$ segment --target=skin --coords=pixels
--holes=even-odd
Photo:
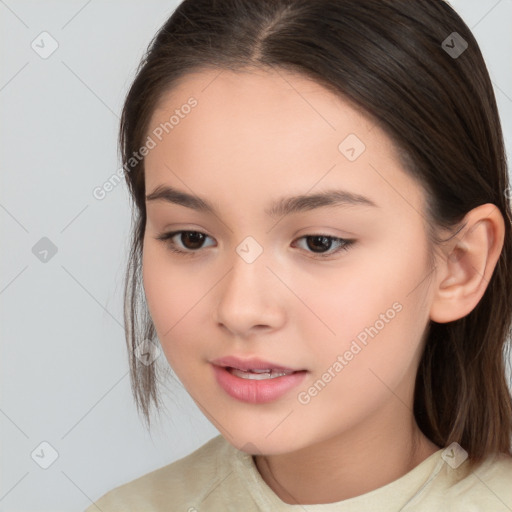
[[[234,446],[253,454],[261,477],[284,502],[308,504],[336,502],[366,493],[398,479],[439,449],[419,429],[412,414],[414,382],[429,320],[448,322],[467,315],[480,300],[502,248],[504,225],[498,209],[488,204],[474,209],[466,217],[467,226],[457,237],[435,252],[436,267],[429,266],[424,190],[402,167],[389,137],[364,114],[318,84],[296,73],[257,70],[241,73],[207,70],[187,76],[162,99],[149,124],[148,134],[193,95],[199,103],[145,158],[147,195],[162,183],[210,200],[217,209],[214,215],[163,201],[147,201],[147,220],[143,254],[143,282],[149,310],[168,362],[205,415]],[[263,404],[246,404],[227,395],[216,382],[210,360],[229,355],[259,358],[309,372],[302,384],[275,401]],[[338,187],[370,198],[378,207],[360,205],[330,206],[274,218],[264,212],[270,201],[283,196],[318,192]],[[403,309],[307,404],[300,403],[296,395],[313,385],[360,334],[398,301]],[[192,257],[174,253],[157,236],[173,230],[198,231],[209,236]],[[356,240],[348,249],[323,259],[303,237],[312,233]],[[350,134],[356,134],[367,148],[354,162],[349,161],[337,147]],[[248,264],[235,250],[247,236],[252,236],[264,250],[254,262]],[[178,235],[173,239],[182,250],[192,252],[188,240]]]

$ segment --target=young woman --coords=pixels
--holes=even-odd
[[[160,344],[172,369],[220,435],[184,458],[107,492],[87,511],[351,511],[512,510],[512,404],[506,378],[507,344],[512,318],[512,218],[503,138],[492,85],[479,47],[468,27],[445,1],[432,0],[184,0],[153,39],[125,101],[120,134],[123,163],[135,213],[131,256],[126,283],[126,327],[134,397],[148,424],[152,405],[159,405],[151,344]]]

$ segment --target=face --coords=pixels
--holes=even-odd
[[[257,71],[249,73],[206,71],[188,76],[166,96],[152,116],[147,135],[152,139],[145,163],[147,219],[143,255],[143,281],[148,307],[167,360],[201,410],[231,443],[242,449],[248,442],[267,454],[286,453],[369,428],[371,418],[387,418],[380,431],[398,428],[396,421],[403,416],[403,403],[410,403],[432,297],[427,278],[431,274],[424,216],[425,197],[422,187],[403,171],[390,140],[373,122],[348,103],[316,83],[292,73]],[[156,194],[169,186],[177,193]]]

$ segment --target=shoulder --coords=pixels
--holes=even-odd
[[[236,449],[225,440],[222,436],[218,435],[188,455],[170,464],[155,470],[111,490],[96,501],[84,512],[119,512],[138,511],[157,512],[165,510],[170,510],[169,506],[185,511],[194,509],[194,503],[199,503],[203,496],[220,479],[225,478],[225,474],[229,474],[231,461],[236,454]]]
[[[503,453],[488,458],[474,469],[461,474],[461,478],[456,478],[449,490],[449,494],[455,504],[459,505],[454,510],[468,510],[467,506],[478,507],[474,510],[484,510],[488,512],[512,510],[512,456]]]

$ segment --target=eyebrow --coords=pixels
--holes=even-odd
[[[305,194],[294,196],[280,198],[273,202],[269,207],[265,209],[265,213],[272,217],[277,217],[323,207],[343,206],[348,205],[353,206],[357,205],[364,206],[378,207],[378,205],[370,199],[364,196],[343,190],[335,189],[319,193],[311,194]],[[169,203],[176,204],[199,211],[207,213],[216,214],[216,209],[207,199],[181,191],[167,185],[159,185],[150,194],[146,195],[146,201],[164,201]]]

